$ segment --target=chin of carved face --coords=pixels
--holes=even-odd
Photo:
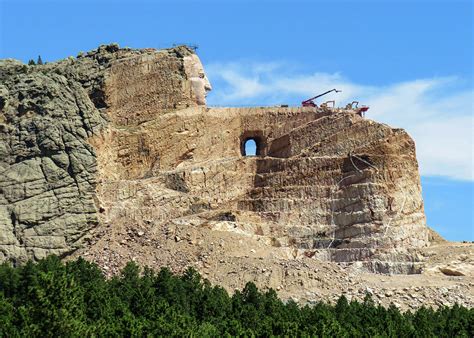
[[[206,98],[207,94],[212,88],[208,79],[205,74],[203,67],[197,55],[192,55],[184,57],[184,65],[187,76],[191,84],[192,93],[197,104],[202,105],[206,105]]]

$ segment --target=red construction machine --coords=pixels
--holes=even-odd
[[[357,114],[363,117],[365,116],[365,112],[368,111],[369,107],[364,105],[363,105],[360,107],[358,107],[359,101],[353,101],[353,102],[347,105],[346,108],[347,109],[355,110]]]

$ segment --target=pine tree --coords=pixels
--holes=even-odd
[[[43,65],[43,62],[41,57],[39,54],[36,64],[39,65]]]
[[[35,65],[36,64],[34,60],[32,59],[31,58],[28,62],[28,65]]]

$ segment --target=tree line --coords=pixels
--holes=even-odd
[[[457,305],[435,309],[423,307],[413,312],[401,312],[393,305],[387,308],[375,304],[368,295],[363,302],[349,301],[342,295],[335,306],[321,302],[314,305],[300,306],[292,301],[281,301],[273,289],[261,291],[252,283],[248,283],[242,290],[230,295],[221,286],[213,286],[194,270],[190,268],[180,275],[173,274],[168,268],[162,268],[158,273],[148,268],[142,269],[134,263],[128,263],[118,276],[107,279],[96,265],[81,258],[65,263],[55,256],[50,256],[36,263],[30,262],[15,268],[5,262],[0,267],[0,337],[121,336],[191,336],[195,337],[240,336],[323,336],[358,337],[472,337],[474,333],[474,310]]]
[[[28,62],[28,65],[42,65],[44,64],[42,59],[40,55],[39,55],[36,62],[32,59],[31,58]]]

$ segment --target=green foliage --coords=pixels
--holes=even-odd
[[[28,65],[36,65],[35,61],[32,59],[31,58],[28,62]]]
[[[474,311],[457,305],[438,309],[421,308],[415,312],[402,313],[393,305],[387,309],[376,305],[369,296],[362,302],[348,301],[343,295],[334,306],[320,302],[312,306],[299,307],[294,301],[282,302],[274,290],[259,291],[254,283],[248,283],[242,291],[236,291],[232,297],[221,287],[211,285],[191,268],[179,277],[164,267],[157,273],[146,267],[143,271],[134,263],[128,263],[119,276],[107,280],[97,266],[81,259],[64,264],[58,257],[52,256],[35,263],[29,262],[22,266],[14,268],[5,263],[0,266],[0,337],[105,336],[175,336],[215,337],[220,336],[273,336],[408,337],[472,337],[474,333]]]
[[[39,65],[43,65],[43,62],[41,57],[39,54],[36,64]]]

